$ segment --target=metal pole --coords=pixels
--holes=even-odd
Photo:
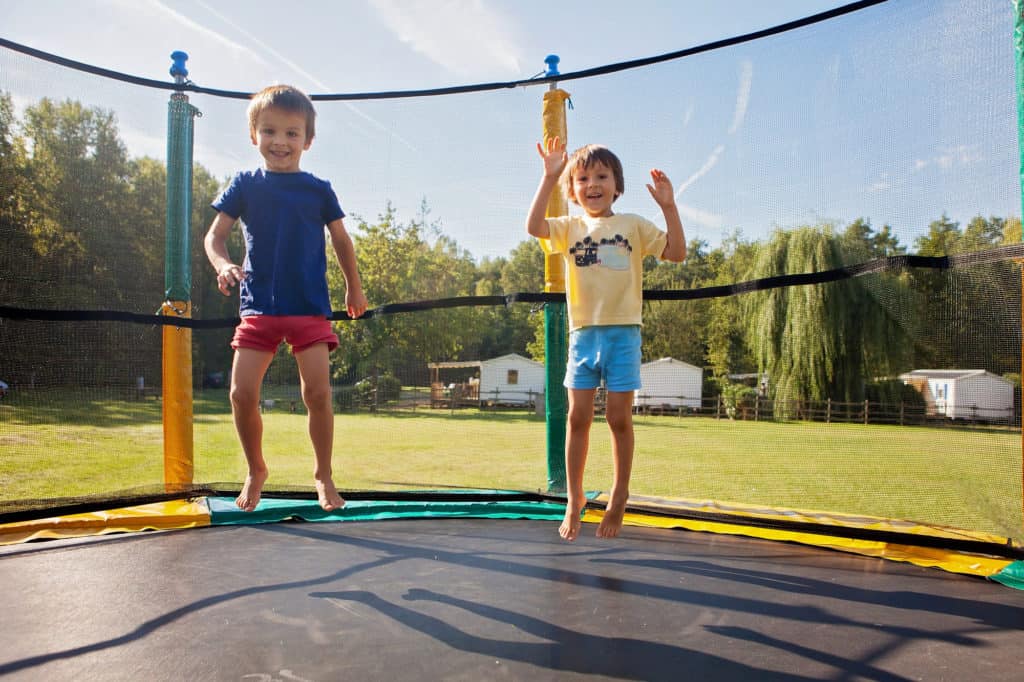
[[[547,438],[548,492],[566,492],[565,454],[567,409],[567,392],[562,384],[567,360],[567,319],[566,304],[564,300],[556,303],[550,302],[545,305],[545,399]],[[567,139],[565,104],[569,94],[559,89],[553,80],[544,96],[543,113],[544,142],[557,136],[564,144]],[[560,255],[545,254],[545,293],[565,293],[564,264]],[[550,217],[565,215],[568,211],[567,201],[561,187],[557,187],[548,203],[546,215]],[[544,60],[547,65],[546,77],[558,76],[559,56],[550,54]]]
[[[191,318],[191,278],[190,237],[193,143],[193,124],[197,111],[183,91],[175,91],[170,97],[168,109],[165,280],[164,302],[161,308],[161,315]],[[164,447],[164,483],[169,492],[185,488],[193,483],[193,423],[191,329],[166,325],[163,329],[162,383]],[[177,51],[171,54],[172,64],[170,72],[177,84],[184,85],[188,73],[185,64],[187,53]]]
[[[1022,195],[1022,241],[1024,241],[1024,0],[1014,0],[1014,9],[1015,21],[1013,38],[1014,42],[1018,120],[1018,137],[1020,160],[1019,170]],[[1024,427],[1022,429],[1021,457],[1024,463]],[[1024,334],[1024,295],[1022,295],[1022,334]],[[1024,294],[1024,268],[1022,268],[1021,279],[1022,294]],[[1021,369],[1024,370],[1024,345],[1022,345],[1022,362]],[[1018,501],[1024,509],[1024,499]]]

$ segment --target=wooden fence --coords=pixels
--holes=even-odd
[[[828,399],[823,401],[808,401],[798,400],[782,401],[756,397],[742,400],[731,406],[722,396],[699,398],[700,407],[693,406],[699,399],[664,395],[662,403],[637,407],[637,413],[647,414],[698,415],[746,421],[813,421],[827,423],[889,424],[898,425],[950,425],[961,426],[976,425],[1021,426],[1020,405],[1004,409],[972,408],[970,417],[952,419],[918,404],[873,402],[869,401],[845,402]],[[642,396],[657,403],[658,396]],[[686,407],[679,406],[683,401],[692,404]]]

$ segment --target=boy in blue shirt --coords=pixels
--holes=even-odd
[[[345,506],[331,476],[334,427],[329,354],[339,342],[330,325],[331,307],[326,277],[325,226],[346,282],[345,308],[352,319],[362,316],[368,305],[361,286],[353,243],[343,224],[344,214],[329,183],[299,169],[302,153],[310,148],[315,132],[315,110],[309,97],[291,86],[277,85],[265,88],[254,96],[248,109],[250,136],[264,160],[263,169],[239,172],[212,205],[218,212],[203,241],[208,259],[216,271],[219,291],[228,296],[232,287],[240,285],[240,321],[231,344],[235,350],[230,390],[233,418],[249,471],[235,504],[244,511],[255,510],[269,473],[262,451],[263,426],[259,408],[261,382],[282,340],[291,346],[300,373],[302,397],[308,411],[308,429],[315,456],[314,479],[320,506],[328,512]],[[232,260],[225,245],[231,230],[240,219],[246,247],[245,261],[241,267]]]
[[[616,537],[623,523],[634,452],[632,409],[634,391],[640,388],[642,286],[643,258],[649,255],[680,263],[686,256],[685,239],[671,181],[661,170],[653,169],[647,189],[662,211],[666,226],[665,232],[639,215],[613,213],[612,205],[625,190],[621,161],[606,146],[586,145],[568,156],[565,145],[554,137],[545,146],[536,145],[543,162],[543,176],[530,208],[526,223],[528,234],[540,239],[545,252],[561,255],[565,263],[569,329],[569,354],[564,384],[568,390],[569,403],[566,447],[567,509],[558,533],[569,542],[578,537],[585,498],[582,484],[597,391],[603,381],[607,389],[606,420],[611,431],[614,471],[608,506],[596,532],[599,537]],[[560,181],[568,198],[583,209],[583,216],[545,217],[548,201]]]

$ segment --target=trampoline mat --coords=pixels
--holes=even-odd
[[[587,676],[629,680],[1007,679],[1019,674],[1023,663],[1024,592],[974,578],[884,560],[758,539],[627,526],[617,540],[598,540],[590,523],[575,544],[560,541],[553,522],[518,520],[426,519],[369,522],[227,526],[19,545],[0,550],[0,579],[6,602],[0,676],[13,680],[388,680],[581,679]]]

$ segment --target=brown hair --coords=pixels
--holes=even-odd
[[[248,109],[250,132],[255,137],[258,116],[264,111],[270,108],[277,108],[290,112],[302,114],[306,119],[306,142],[311,141],[315,134],[315,121],[316,113],[311,100],[305,93],[290,85],[274,85],[264,88],[253,96]]]
[[[574,151],[568,160],[562,178],[563,185],[566,197],[575,203],[580,204],[573,189],[573,177],[579,168],[587,169],[596,163],[601,163],[610,169],[614,176],[616,191],[616,199],[624,193],[624,178],[622,165],[618,157],[605,146],[594,144],[588,144]]]

